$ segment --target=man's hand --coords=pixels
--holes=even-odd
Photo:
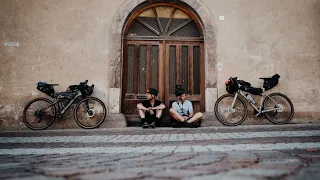
[[[181,116],[186,120],[190,117],[187,116]]]
[[[151,114],[149,115],[154,115],[153,109],[154,108],[150,107],[146,110]]]

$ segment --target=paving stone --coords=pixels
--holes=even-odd
[[[137,161],[138,162],[145,162],[157,159],[161,159],[169,156],[173,153],[151,153],[153,154],[149,154],[134,158],[133,160]]]
[[[209,136],[213,139],[223,139],[215,133],[208,133]]]
[[[186,135],[184,134],[178,134],[178,139],[181,141],[185,141],[186,139]]]
[[[138,174],[144,177],[148,177],[148,179],[156,172],[160,171],[163,169],[158,169],[147,167],[136,167],[134,168],[128,168],[115,170],[114,172],[125,173],[131,173]],[[141,179],[140,177],[139,179]]]
[[[217,137],[218,136],[222,139],[232,139],[230,137],[226,135],[228,133],[216,133]]]
[[[108,170],[107,168],[103,167],[90,167],[86,168],[70,167],[47,167],[43,168],[39,168],[34,170],[43,174],[50,176],[60,177],[69,176],[80,174],[82,174],[98,172],[106,170]]]
[[[208,145],[207,148],[212,151],[216,151],[220,152],[231,151],[231,149],[230,148],[226,148],[220,145],[221,146],[217,145]]]
[[[258,158],[258,156],[254,153],[247,151],[231,151],[233,152],[228,152],[228,156],[227,154],[228,160],[243,160],[256,161]]]
[[[153,174],[153,177],[157,178],[168,179],[177,179],[186,178],[192,176],[200,175],[202,174],[206,174],[207,172],[208,171],[194,170],[195,171],[187,170],[179,170],[175,169],[171,170],[167,169],[169,170],[157,172]]]
[[[169,141],[170,134],[163,134],[161,138],[162,141]]]
[[[16,178],[20,179],[18,178],[27,177],[34,176],[35,174],[36,173],[21,171],[20,172],[18,171],[14,172],[1,172],[0,175],[0,179],[5,179]]]
[[[320,162],[311,162],[301,169],[299,173],[295,176],[289,178],[289,179],[294,180],[313,180],[320,179]]]
[[[170,152],[174,152],[177,147],[178,146],[165,146],[161,147],[161,148],[154,151],[154,153],[161,153]]]
[[[280,177],[289,173],[291,172],[287,170],[267,169],[255,169],[245,168],[243,169],[238,169],[229,171],[228,173],[232,175],[237,175],[254,176],[270,177],[277,178],[275,177]]]
[[[125,135],[120,138],[116,140],[118,141],[116,142],[127,142],[127,138],[128,139],[132,136],[130,135]]]
[[[195,137],[191,134],[186,134],[185,136],[186,140],[190,141],[191,140],[195,140]]]
[[[178,134],[170,134],[169,140],[172,141],[178,141]]]
[[[176,153],[185,152],[191,152],[192,150],[191,146],[178,146],[176,150],[175,151]]]
[[[204,139],[201,135],[200,133],[195,133],[197,134],[193,134],[193,135],[196,141],[197,140],[204,140]]]
[[[201,136],[206,140],[211,140],[212,139],[211,136],[210,137],[208,133],[201,133]]]
[[[149,135],[147,135],[146,139],[145,137],[145,141],[150,142],[151,142],[153,138],[155,135],[153,134]]]
[[[41,175],[32,175],[34,176],[24,177],[10,178],[10,180],[65,180],[65,178],[61,177],[49,177]]]
[[[187,178],[185,179],[192,180],[257,180],[258,178],[250,176],[238,175],[233,175],[222,173],[218,173],[220,174],[210,175],[206,175],[193,177]]]
[[[199,145],[196,145],[192,146],[192,147],[195,152],[206,152],[210,151],[208,147]]]
[[[133,179],[142,178],[145,176],[141,174],[133,173],[113,172],[107,172],[105,173],[87,174],[83,175],[75,176],[69,179],[72,180],[86,180],[90,179],[95,180],[102,180],[111,179],[115,180],[126,179]]]
[[[186,169],[194,169],[198,170],[198,169],[202,170],[206,170],[211,173],[217,173],[231,170],[239,168],[244,168],[250,166],[255,163],[255,161],[241,160],[234,160],[222,159],[222,158],[212,163],[204,163],[204,165],[190,166]]]

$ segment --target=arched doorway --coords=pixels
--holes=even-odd
[[[138,117],[136,104],[145,99],[145,92],[147,88],[152,87],[159,89],[158,99],[165,103],[167,112],[171,105],[176,99],[174,92],[176,85],[181,85],[187,92],[188,99],[192,101],[195,111],[205,111],[205,80],[203,32],[201,24],[197,16],[191,11],[185,7],[170,3],[153,3],[140,8],[131,15],[126,24],[123,34],[123,64],[122,87],[122,97],[121,110],[124,115],[129,119]]]

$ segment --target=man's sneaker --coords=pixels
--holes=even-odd
[[[196,128],[200,127],[200,123],[198,122],[193,122],[192,124],[191,122],[192,128]]]
[[[155,128],[155,122],[152,122],[150,125],[150,127]]]
[[[179,122],[174,122],[176,121],[172,122],[173,129],[174,128],[180,128],[181,127],[181,123]]]
[[[149,124],[146,122],[145,121],[142,127],[144,128],[144,129],[149,127]]]
[[[184,127],[188,127],[192,128],[192,124],[187,122],[189,120],[184,120],[186,121],[181,122]]]

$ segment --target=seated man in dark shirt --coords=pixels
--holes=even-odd
[[[155,126],[156,120],[158,124],[159,123],[165,106],[161,101],[155,99],[158,94],[158,92],[157,90],[153,88],[149,88],[146,93],[147,100],[143,101],[137,105],[137,109],[138,107],[140,117],[143,124],[143,128],[148,128],[149,126],[153,128],[155,128]]]

